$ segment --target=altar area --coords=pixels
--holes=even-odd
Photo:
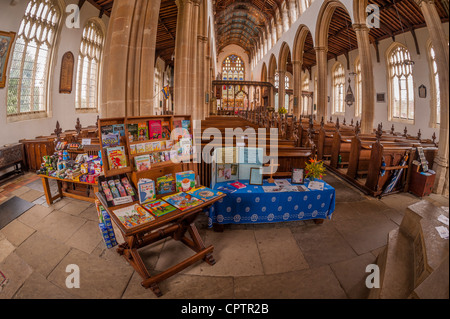
[[[212,228],[214,224],[222,225],[227,224],[275,223],[280,222],[310,220],[321,220],[330,219],[335,209],[335,200],[336,196],[335,189],[325,182],[321,181],[324,185],[323,190],[314,190],[308,188],[309,180],[305,179],[303,191],[265,192],[264,188],[271,187],[275,188],[276,184],[264,180],[263,185],[250,185],[248,180],[238,180],[247,187],[234,191],[218,201],[210,208],[209,213],[208,226]],[[220,182],[215,185],[214,189],[219,190],[223,187],[230,189],[234,188],[230,182]],[[286,180],[290,183],[290,178]],[[297,187],[301,185],[291,185]]]

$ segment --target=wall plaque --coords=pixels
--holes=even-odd
[[[73,54],[69,51],[63,55],[61,66],[60,81],[60,87],[59,92],[65,94],[70,94],[72,91],[73,67],[74,69],[74,58]]]

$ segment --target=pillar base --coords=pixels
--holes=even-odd
[[[434,187],[433,192],[440,195],[449,196],[449,186],[448,182],[449,176],[449,172],[448,159],[442,159],[438,157],[437,159],[436,157],[434,164],[433,169],[436,173],[436,179]]]

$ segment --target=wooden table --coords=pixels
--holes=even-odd
[[[115,210],[132,205],[127,204],[109,208],[100,194],[96,193],[97,197],[103,205],[123,235],[125,242],[119,245],[117,252],[125,258],[143,279],[142,286],[146,288],[150,288],[159,298],[163,294],[159,288],[158,283],[170,277],[198,261],[202,259],[210,265],[214,265],[215,261],[212,255],[213,249],[212,245],[205,247],[194,222],[199,214],[210,207],[217,201],[226,196],[225,193],[221,196],[190,209],[182,211],[178,210],[159,217],[148,223],[128,229],[123,225],[114,213]],[[142,260],[138,252],[138,249],[161,240],[170,236],[175,240],[180,241],[193,250],[195,254],[176,265],[171,267],[155,276],[151,276]],[[186,237],[186,233],[189,233],[190,237]]]
[[[52,205],[55,200],[59,198],[68,197],[90,202],[95,203],[95,198],[94,194],[98,191],[98,185],[96,184],[77,181],[72,180],[62,179],[50,176],[40,174],[41,179],[43,184],[44,191],[48,205]],[[58,188],[58,194],[54,196],[51,193],[49,183],[49,179],[56,180]],[[85,190],[77,190],[75,185],[81,185],[85,186]],[[73,186],[71,190],[70,186]]]

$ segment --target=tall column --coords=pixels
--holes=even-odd
[[[278,72],[279,76],[279,80],[278,97],[278,104],[280,110],[282,107],[286,107],[285,104],[285,83],[286,71],[282,70],[279,70]]]
[[[293,86],[294,100],[293,115],[299,117],[301,112],[301,94],[302,90],[301,77],[302,65],[302,61],[293,61]]]
[[[150,114],[153,103],[152,97],[153,89],[153,76],[149,77],[148,73],[153,75],[157,28],[160,5],[161,0],[131,0],[129,1],[118,1],[114,3],[109,23],[104,54],[104,61],[102,79],[102,97],[101,112],[103,117],[120,117],[137,115]]]
[[[369,29],[366,25],[358,24],[354,24],[353,27],[356,33],[361,66],[362,90],[362,102],[361,125],[361,133],[366,134],[370,134],[373,130],[375,99],[374,77],[372,60],[370,48],[369,35]]]
[[[436,181],[434,187],[434,192],[438,194],[443,194],[448,195],[449,191],[449,179],[448,181],[449,169],[449,89],[449,50],[448,43],[440,17],[437,11],[433,0],[415,0],[419,6],[425,19],[436,58],[437,68],[439,72],[440,102],[441,103],[440,116],[439,148],[437,158],[434,159],[434,166],[433,168],[436,172]]]
[[[193,4],[191,31],[189,33],[189,58],[188,87],[188,91],[186,92],[188,95],[188,104],[186,108],[186,114],[191,114],[193,120],[199,119],[198,91],[197,90],[199,84],[198,73],[198,65],[200,62],[197,55],[198,51],[198,32],[199,14],[200,0],[192,0]]]
[[[190,44],[189,46],[190,34],[193,32],[192,27],[193,0],[176,0],[178,11],[176,35],[174,71],[174,114],[186,115],[189,103],[188,95],[190,82],[189,79],[190,51]]]
[[[321,119],[322,117],[327,118],[328,101],[327,82],[327,68],[328,70],[327,48],[323,47],[316,47],[316,57],[318,69],[317,102],[317,119]]]

